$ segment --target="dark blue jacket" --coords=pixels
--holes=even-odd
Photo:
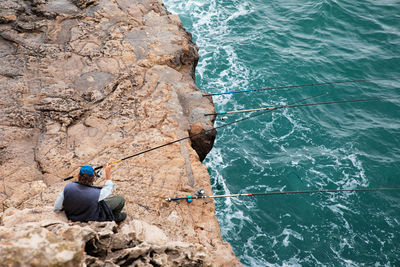
[[[64,189],[64,197],[63,206],[68,219],[72,221],[79,221],[83,222],[94,221],[111,221],[115,219],[112,212],[108,206],[104,201],[98,201],[100,193],[101,188],[92,186],[83,185],[76,182],[73,182],[66,185]]]

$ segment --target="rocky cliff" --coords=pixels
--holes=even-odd
[[[56,215],[48,210],[66,183],[63,178],[77,173],[82,164],[97,166],[194,134],[213,128],[213,122],[201,114],[214,112],[213,100],[203,97],[194,84],[194,69],[198,60],[197,47],[183,28],[179,17],[170,14],[159,0],[2,0],[0,12],[0,176],[2,180],[0,191],[0,209],[3,213],[0,234],[0,257],[13,254],[15,258],[4,258],[8,263],[19,258],[22,264],[50,265],[61,264],[63,259],[74,258],[70,265],[85,264],[96,266],[107,263],[128,266],[140,258],[143,264],[207,265],[211,264],[232,266],[238,264],[230,246],[222,240],[212,201],[180,202],[165,202],[164,198],[179,195],[188,195],[200,187],[211,193],[209,175],[201,161],[212,147],[215,131],[166,146],[113,165],[112,174],[116,187],[114,192],[125,196],[128,218],[120,227],[110,223],[82,225],[68,223],[61,214],[49,224],[46,220]],[[51,253],[55,262],[35,262],[35,256],[30,263],[22,250],[38,242],[52,243],[59,253]],[[151,225],[165,240],[155,247],[141,239],[126,241],[136,233],[133,224]],[[97,251],[97,244],[103,237],[96,235],[99,225],[106,225],[110,244]],[[125,238],[124,246],[115,248],[113,241]],[[76,246],[77,255],[60,248]],[[8,223],[19,211],[27,215]],[[155,258],[129,255],[162,255]],[[178,257],[192,262],[174,262]],[[97,184],[102,185],[105,179],[98,179]],[[38,254],[48,251],[39,249]]]

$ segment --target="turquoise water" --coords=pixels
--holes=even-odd
[[[187,30],[191,32],[199,47],[200,59],[196,74],[196,83],[201,90],[212,93],[268,87],[345,80],[400,77],[400,1],[330,1],[315,0],[311,1],[285,0],[274,1],[258,0],[163,0],[171,12],[179,14]],[[219,130],[215,146],[205,161],[210,173],[214,194],[325,189],[345,189],[387,187],[400,187],[400,98],[386,101],[308,107],[276,111]],[[268,196],[216,199],[217,215],[224,239],[230,242],[236,254],[245,266],[314,266],[318,265],[337,266],[400,266],[400,192],[348,192],[303,195]],[[329,94],[304,102],[313,102],[380,97],[400,97],[400,80],[286,89],[213,97],[218,111],[287,104],[326,92]],[[216,126],[247,116],[246,114],[230,115],[225,122],[217,121]]]

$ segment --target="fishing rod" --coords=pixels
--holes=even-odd
[[[140,155],[172,144],[191,138],[216,130],[220,128],[226,127],[234,124],[260,116],[270,112],[270,110],[268,110],[263,112],[253,115],[224,124],[221,125],[202,132],[175,140],[171,142],[166,143],[137,153],[123,158],[110,163],[107,163],[110,165],[112,165],[126,160]],[[310,97],[305,98],[292,103],[293,104],[300,103],[304,101],[322,96],[328,93],[324,93]],[[63,179],[65,181],[78,177],[78,175],[72,175],[74,176],[70,176]],[[104,168],[107,164],[106,165],[99,166],[94,168],[94,171]]]
[[[205,195],[204,189],[201,189],[195,192],[195,196],[179,197],[171,198],[167,198],[164,200],[168,202],[182,200],[187,200],[189,203],[196,199],[217,198],[225,198],[240,197],[251,196],[274,195],[282,195],[303,194],[326,193],[352,192],[369,191],[396,191],[400,190],[400,188],[361,188],[359,189],[339,189],[333,190],[335,189],[329,190],[331,189],[323,190],[317,190],[295,191],[279,191],[275,192],[255,193],[230,194],[224,195]]]
[[[300,104],[292,105],[293,104],[279,106],[275,106],[260,108],[255,109],[239,110],[223,112],[212,113],[208,113],[204,114],[204,116],[223,115],[227,114],[240,113],[256,111],[267,110],[273,111],[274,110],[292,108],[302,107],[313,106],[327,105],[334,104],[350,103],[361,102],[366,102],[384,100],[390,100],[397,99],[400,97],[395,97],[391,98],[373,98],[365,99],[347,100],[335,101],[325,102],[321,102],[304,104]]]
[[[354,83],[364,82],[377,81],[395,80],[399,80],[400,78],[381,78],[377,79],[363,79],[355,80],[337,81],[331,82],[315,83],[296,85],[279,86],[275,87],[271,87],[256,89],[243,90],[233,91],[224,92],[220,93],[216,93],[204,94],[203,97],[210,96],[214,96],[232,94],[244,93],[260,91],[274,90],[281,89],[293,88],[304,87],[318,86],[329,85],[337,84]]]

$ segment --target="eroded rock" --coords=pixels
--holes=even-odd
[[[11,209],[1,214],[3,224],[0,228],[0,261],[2,266],[118,266],[126,266],[130,265],[139,266],[213,266],[209,251],[203,245],[169,240],[161,229],[142,221],[135,220],[119,229],[114,222],[68,223],[61,213],[51,220],[42,218],[51,213],[51,207],[28,209],[21,210]]]
[[[191,41],[191,35],[184,30],[178,16],[169,14],[160,0],[28,0],[2,0],[0,14],[0,176],[3,182],[0,191],[0,210],[31,208],[32,212],[43,205],[51,206],[65,185],[63,178],[75,174],[84,163],[98,166],[188,136],[196,127],[205,131],[212,129],[214,120],[202,114],[215,112],[211,98],[203,97],[196,87],[193,78],[198,57],[196,45]],[[139,219],[158,227],[169,238],[190,244],[201,244],[216,264],[230,266],[238,263],[229,244],[223,242],[212,201],[198,201],[190,205],[186,203],[166,203],[164,198],[178,195],[188,195],[200,187],[212,194],[207,168],[200,162],[211,148],[216,133],[210,130],[204,138],[188,139],[127,160],[113,166],[112,175],[116,184],[115,193],[125,195],[129,223]],[[128,264],[139,251],[128,248],[120,257],[121,264]],[[90,264],[105,263],[104,258],[91,255]],[[155,258],[154,262],[169,262],[170,256],[163,254]],[[82,258],[64,258],[66,264]],[[157,256],[146,244],[142,249]],[[38,228],[39,236],[50,230]],[[15,227],[25,233],[30,234],[29,229]],[[164,238],[160,233],[156,240],[163,242]],[[105,181],[101,179],[96,183],[101,186]],[[105,248],[98,253],[103,255]],[[142,265],[148,264],[147,258]]]

